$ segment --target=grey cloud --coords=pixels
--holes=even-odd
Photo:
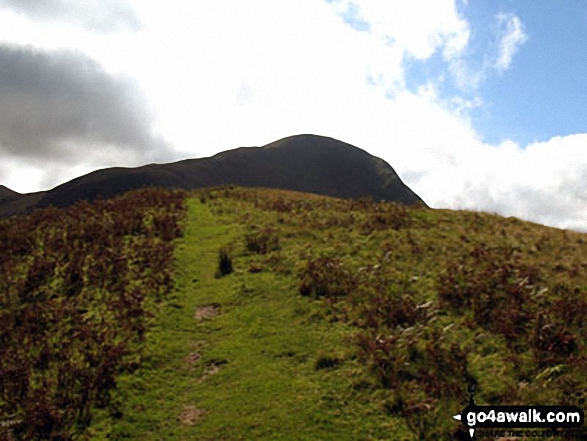
[[[93,60],[78,52],[67,51],[51,52],[42,52],[29,48],[0,46],[0,154],[16,157],[27,157],[33,160],[55,160],[61,162],[70,162],[90,158],[106,146],[122,153],[147,160],[168,158],[169,151],[162,140],[153,136],[151,131],[152,117],[142,93],[130,80],[109,75]]]
[[[8,170],[6,166],[6,163],[3,161],[4,162],[0,163],[0,185],[2,185],[2,183],[7,181],[9,175]]]
[[[123,1],[115,0],[0,0],[0,8],[7,8],[26,15],[35,20],[65,21],[78,24],[90,30],[106,33],[124,29],[137,30],[141,28],[141,22],[131,5]]]

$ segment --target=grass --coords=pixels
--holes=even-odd
[[[119,385],[121,419],[103,417],[93,430],[93,438],[127,439],[270,440],[301,440],[412,439],[412,435],[400,419],[390,417],[378,403],[356,392],[352,386],[363,377],[361,366],[349,349],[349,340],[354,330],[344,323],[325,320],[323,306],[298,295],[296,276],[266,271],[252,273],[247,270],[257,262],[259,255],[243,253],[239,240],[245,232],[230,213],[213,215],[208,206],[192,199],[188,203],[189,219],[182,239],[177,243],[175,289],[166,306],[159,314],[149,335],[148,361],[133,377],[121,378]],[[233,248],[235,272],[222,278],[213,277],[217,271],[218,249]],[[196,310],[212,305],[219,315],[207,314],[196,320]],[[329,358],[343,361],[327,367],[320,366],[320,361]]]
[[[463,426],[451,418],[468,402],[468,386],[475,385],[477,404],[498,405],[526,404],[572,404],[584,407],[587,389],[587,235],[484,213],[430,209],[377,203],[367,200],[349,201],[285,191],[226,187],[193,192],[187,202],[188,212],[182,237],[175,240],[173,289],[161,303],[155,303],[146,338],[144,360],[137,372],[119,375],[109,408],[96,411],[88,437],[98,440],[450,440],[463,433]]]

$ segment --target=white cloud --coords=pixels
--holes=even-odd
[[[480,143],[472,144],[467,152],[463,151],[455,157],[456,163],[444,165],[445,172],[452,173],[451,188],[434,191],[432,198],[434,202],[441,202],[441,206],[457,209],[472,209],[498,213],[507,216],[513,216],[537,222],[560,227],[587,231],[587,161],[584,154],[584,147],[587,142],[587,134],[557,137],[545,142],[532,144],[524,148],[511,141],[507,141],[498,146],[492,146]],[[435,180],[439,179],[439,172],[431,171],[425,175],[431,189]]]
[[[499,46],[499,54],[495,63],[495,67],[499,73],[508,69],[515,53],[521,45],[527,41],[528,37],[524,31],[524,28],[519,18],[513,14],[498,14],[496,18],[501,28],[503,29]]]
[[[190,0],[136,2],[134,7],[144,27],[133,33],[95,34],[72,28],[28,21],[7,13],[0,14],[0,41],[56,49],[72,45],[100,63],[107,75],[122,74],[132,77],[145,93],[156,120],[151,128],[181,150],[176,159],[207,156],[232,147],[263,144],[298,133],[312,133],[334,137],[357,146],[388,161],[411,188],[433,207],[481,209],[571,228],[587,228],[585,202],[587,167],[580,148],[587,143],[586,135],[558,138],[525,148],[509,141],[496,147],[483,143],[468,118],[469,109],[482,105],[481,97],[460,96],[441,98],[432,79],[413,93],[406,88],[405,59],[426,60],[439,53],[453,72],[476,87],[489,73],[473,69],[467,59],[471,30],[454,1],[427,1],[383,2],[372,0],[355,0],[354,19],[369,23],[369,29],[356,30],[341,16],[352,2],[341,0],[331,2],[308,0],[282,2],[274,0],[194,2]],[[2,183],[19,191],[32,191],[34,185],[64,182],[91,168],[129,164],[114,149],[88,163],[80,162],[76,169],[53,164],[52,172],[44,173],[39,165],[6,158]],[[497,18],[501,31],[496,37],[494,52],[486,53],[492,73],[511,66],[514,54],[526,36],[518,17]]]
[[[443,53],[446,59],[452,58],[465,48],[469,38],[469,32],[468,23],[458,13],[455,2],[451,0],[437,0],[433,2],[425,0],[415,0],[400,2],[382,2],[378,0],[335,0],[330,3],[339,14],[344,14],[350,9],[355,11],[356,15],[369,24],[373,35],[401,49],[410,56],[423,60],[428,59],[438,48],[443,48]]]
[[[456,85],[461,91],[466,92],[476,91],[482,83],[493,75],[502,73],[509,69],[515,54],[518,50],[528,39],[524,26],[519,17],[514,14],[499,13],[495,16],[494,41],[483,42],[487,46],[481,55],[481,60],[477,60],[473,55],[463,48],[453,57],[449,59],[448,70],[452,75]]]

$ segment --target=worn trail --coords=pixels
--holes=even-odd
[[[339,323],[330,323],[318,314],[322,306],[298,295],[296,275],[289,276],[268,271],[249,272],[252,256],[242,247],[244,227],[236,221],[236,209],[226,206],[222,215],[214,215],[208,205],[191,198],[185,234],[177,243],[176,256],[175,288],[166,304],[158,312],[148,339],[149,360],[135,376],[122,379],[120,383],[121,417],[103,422],[95,431],[95,440],[110,434],[110,439],[207,440],[319,440],[393,439],[389,430],[393,423],[389,417],[354,399],[352,383],[357,367],[351,359],[333,369],[316,369],[318,358],[326,355],[344,357],[350,330]],[[219,250],[224,247],[232,249],[234,273],[216,278]]]

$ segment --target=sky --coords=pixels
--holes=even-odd
[[[584,0],[313,0],[173,0],[0,0],[0,184],[22,193],[45,190],[96,169],[114,166],[128,167],[203,157],[240,146],[261,146],[287,136],[308,133],[332,137],[354,145],[388,161],[404,182],[432,207],[483,211],[580,231],[587,231],[587,4]]]

